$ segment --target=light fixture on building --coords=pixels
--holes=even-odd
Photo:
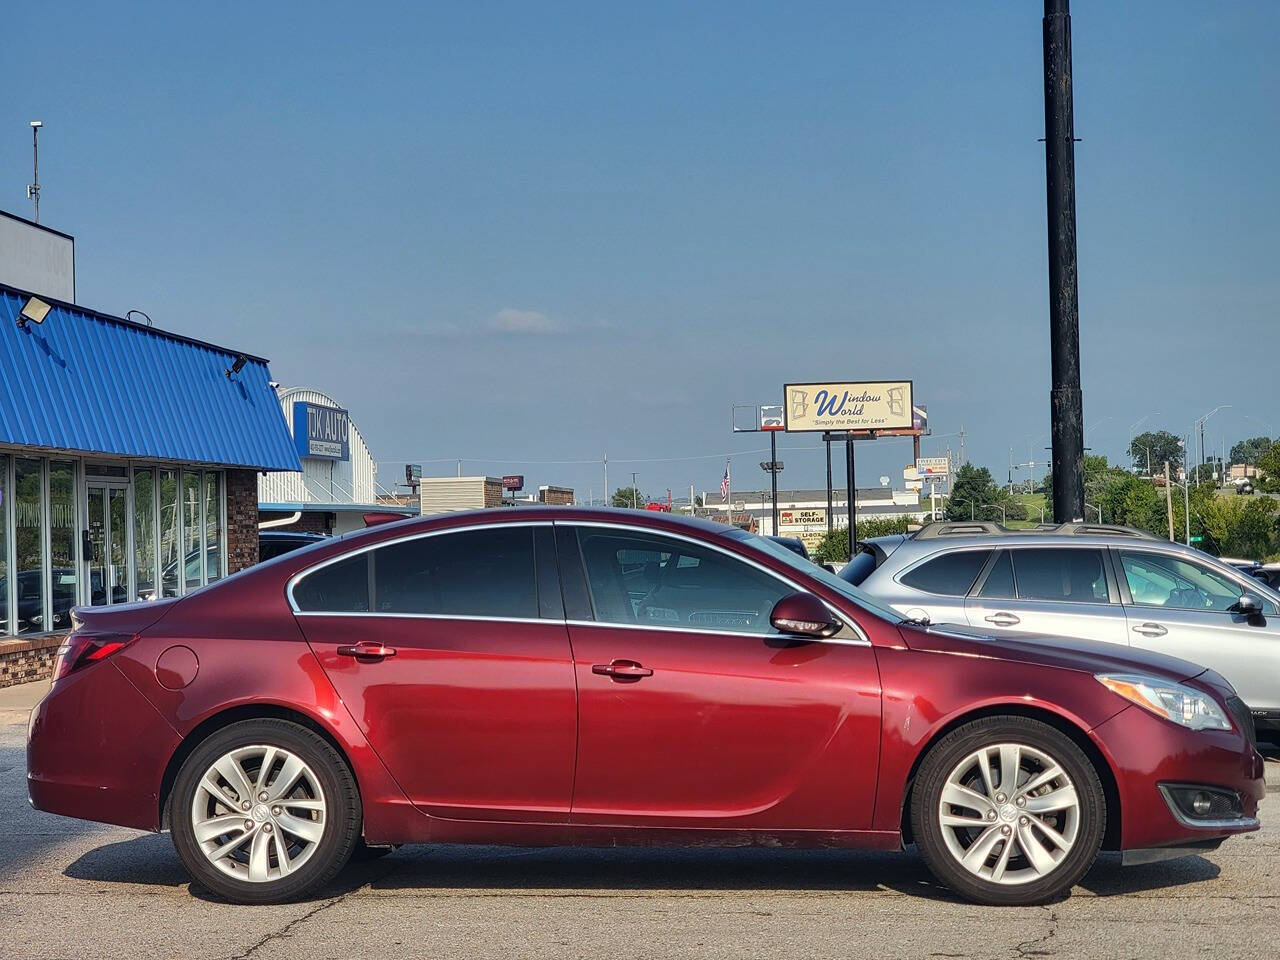
[[[244,367],[249,360],[244,354],[240,354],[235,357],[233,364],[225,372],[227,377],[230,378],[239,373]]]
[[[29,321],[38,325],[43,323],[51,309],[51,305],[32,295],[27,301],[22,308],[16,321],[19,328],[25,328]]]

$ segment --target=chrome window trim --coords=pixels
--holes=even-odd
[[[813,638],[775,632],[761,633],[727,630],[717,630],[694,627],[676,627],[654,624],[629,624],[590,620],[565,620],[568,626],[611,629],[654,631],[673,633],[736,637],[764,640],[771,639],[793,640],[861,647],[872,647],[871,642],[863,637],[855,638]]]
[[[814,592],[774,570],[752,559],[708,541],[679,533],[633,524],[570,520],[563,520],[556,523],[568,527],[588,527],[638,532],[656,536],[663,536],[705,547],[748,565],[788,586],[793,591],[810,593]],[[869,646],[870,642],[864,631],[843,612],[823,598],[823,605],[839,619],[845,628],[857,634],[859,639]],[[591,625],[634,627],[645,629],[659,629],[646,625],[630,625],[599,621],[589,621]],[[718,631],[683,628],[665,628],[676,629],[680,632],[697,632],[718,633]],[[768,634],[752,633],[742,635],[754,637],[787,636],[786,634]]]
[[[294,616],[312,618],[381,618],[482,622],[559,625],[565,622],[559,619],[450,614],[433,614],[390,612],[372,612],[368,611],[352,612],[298,611]]]
[[[287,582],[285,592],[291,611],[296,615],[349,616],[406,616],[439,617],[446,619],[467,619],[490,620],[495,618],[489,617],[459,616],[428,614],[393,614],[374,611],[356,612],[300,611],[294,597],[294,588],[304,577],[332,565],[387,546],[449,534],[490,529],[525,527],[553,526],[552,520],[538,520],[502,521],[476,524],[467,524],[433,530],[416,532],[371,543],[334,556],[295,573]],[[543,618],[534,618],[531,622],[560,622]]]

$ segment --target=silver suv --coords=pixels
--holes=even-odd
[[[1076,523],[1017,532],[993,523],[932,522],[915,533],[868,539],[840,575],[908,617],[971,625],[996,631],[1022,631],[1113,642],[1162,652],[1210,667],[1229,679],[1261,725],[1280,731],[1280,592],[1202,552],[1130,528]]]

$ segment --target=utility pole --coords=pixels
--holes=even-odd
[[[636,484],[637,484],[637,472],[631,472],[632,480],[632,489],[633,509],[638,509],[638,492]]]
[[[1173,542],[1175,538],[1174,531],[1174,520],[1172,503],[1171,482],[1169,464],[1167,459],[1164,464],[1164,472],[1166,495],[1168,522],[1169,540]]]
[[[602,506],[606,507],[611,505],[611,499],[608,490],[608,470],[607,451],[603,455],[603,485]]]
[[[1187,467],[1188,463],[1187,458],[1190,446],[1193,438],[1189,436],[1184,447],[1184,475],[1183,479],[1184,493],[1184,504],[1185,538],[1186,545],[1190,546],[1190,525],[1189,494],[1190,476]]]
[[[966,436],[963,424],[962,423],[959,431],[960,453],[960,464],[961,466],[967,463],[965,451],[965,438]]]
[[[36,120],[30,122],[33,135],[33,183],[28,185],[27,196],[34,202],[34,222],[38,224],[40,219],[39,211],[40,193],[40,186],[38,176],[38,133],[42,126],[42,121]]]
[[[776,441],[777,431],[770,431],[771,454],[770,459],[771,495],[772,499],[771,520],[771,532],[773,536],[778,536],[778,493],[777,476],[779,467],[776,454]]]
[[[1051,395],[1053,503],[1055,522],[1068,522],[1083,518],[1083,427],[1080,370],[1072,69],[1069,0],[1045,0],[1043,26],[1047,224],[1052,385]]]
[[[831,443],[829,436],[824,435],[824,442],[826,449],[826,476],[827,498],[827,517],[828,535],[834,530],[833,510],[833,505]]]

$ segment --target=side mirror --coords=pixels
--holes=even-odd
[[[1261,601],[1258,597],[1246,593],[1241,596],[1237,602],[1232,608],[1232,611],[1249,618],[1261,616],[1263,611]]]
[[[810,593],[798,592],[783,597],[775,605],[770,616],[770,621],[774,628],[785,634],[821,639],[834,636],[843,626],[820,599]]]

